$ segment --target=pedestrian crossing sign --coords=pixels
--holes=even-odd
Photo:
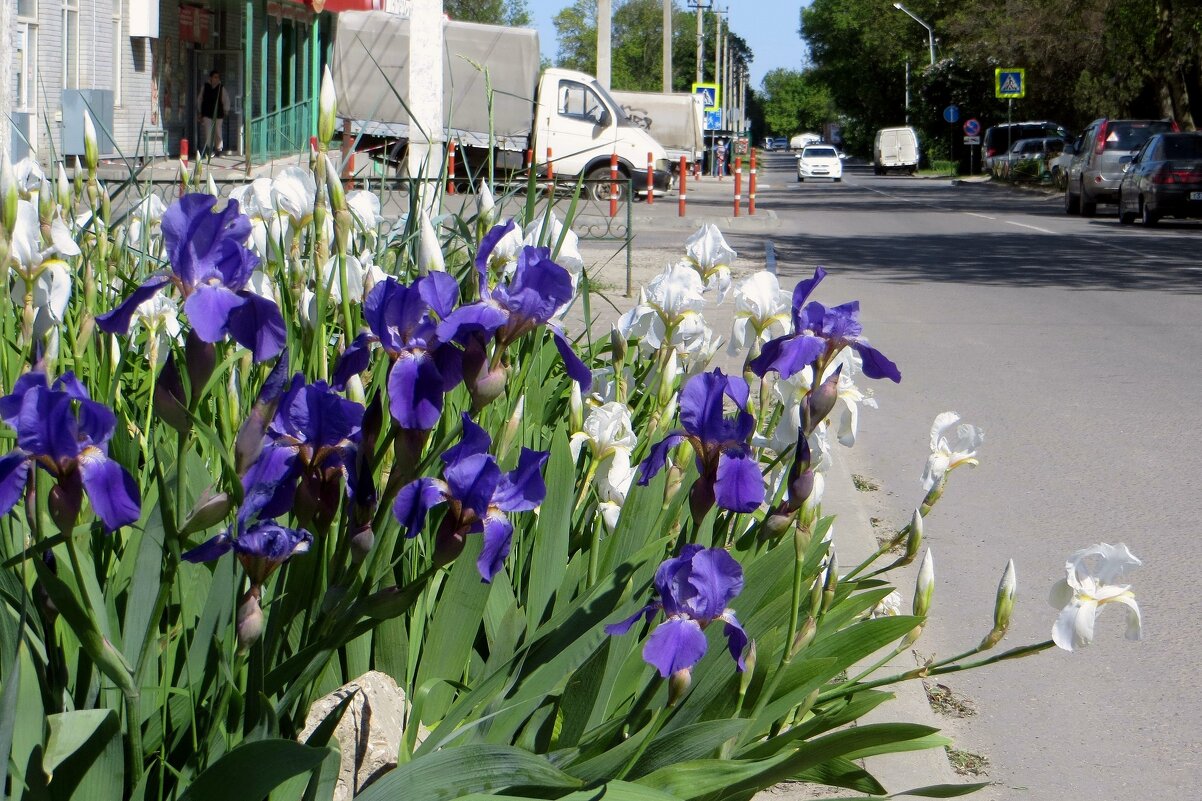
[[[1001,99],[1019,99],[1025,97],[1025,69],[1012,69],[996,68],[995,73],[995,97]]]
[[[706,112],[718,110],[720,105],[720,88],[718,83],[692,83],[693,94],[701,96],[703,101],[704,107]]]

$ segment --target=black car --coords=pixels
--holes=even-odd
[[[1119,223],[1129,224],[1139,217],[1147,225],[1153,225],[1163,217],[1202,218],[1202,133],[1167,133],[1153,136],[1146,142],[1127,167],[1121,181],[1119,193]]]

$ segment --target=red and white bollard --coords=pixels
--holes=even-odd
[[[646,201],[649,205],[653,203],[654,195],[654,166],[653,153],[648,151],[647,158],[647,190]]]
[[[734,163],[734,201],[733,216],[737,217],[740,215],[741,197],[741,181],[742,177],[741,170],[741,157],[736,157]]]
[[[552,148],[548,147],[546,151],[546,166],[547,188],[547,197],[554,197],[554,176],[553,163]]]
[[[182,138],[180,144],[180,160],[181,170],[179,192],[179,197],[183,197],[186,192],[186,178],[189,167],[188,165],[189,157],[189,142],[187,138]]]
[[[455,140],[451,140],[448,147],[447,180],[447,184],[446,188],[447,194],[452,195],[456,193],[455,183],[456,161],[456,152],[457,144]]]
[[[610,192],[609,213],[611,218],[616,217],[618,209],[618,198],[619,194],[618,175],[618,157],[615,151],[611,154],[610,165],[610,179],[611,181]]]
[[[757,171],[756,164],[756,148],[750,148],[750,171],[748,201],[748,211],[749,215],[754,215],[756,208],[755,204],[756,196]]]
[[[680,180],[678,206],[678,217],[686,217],[686,209],[687,166],[687,158],[681,155],[679,172]]]

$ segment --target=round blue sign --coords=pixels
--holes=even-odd
[[[964,124],[964,133],[968,136],[976,136],[980,134],[981,128],[979,121],[974,118],[967,120]]]
[[[959,108],[955,105],[950,105],[943,110],[943,117],[947,123],[956,123],[959,119],[960,115]]]

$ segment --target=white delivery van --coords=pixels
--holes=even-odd
[[[913,175],[917,170],[920,158],[918,138],[915,129],[910,127],[881,128],[875,136],[873,163],[875,175],[882,175],[891,170],[905,171]]]
[[[609,178],[611,154],[617,154],[619,173],[634,180],[635,192],[645,194],[648,154],[652,158],[654,192],[661,195],[672,186],[673,177],[665,149],[645,130],[634,124],[593,75],[558,69],[541,70],[537,30],[444,20],[444,136],[458,141],[463,164],[478,175],[490,163],[497,169],[496,181],[523,181],[526,151],[531,149],[538,174],[545,175],[547,149],[553,153],[553,174],[564,177]],[[338,114],[367,145],[383,142],[392,158],[402,162],[408,140],[409,116],[404,97],[408,82],[409,16],[385,11],[340,13],[331,63],[338,103]],[[602,199],[609,199],[609,183],[589,185]]]

